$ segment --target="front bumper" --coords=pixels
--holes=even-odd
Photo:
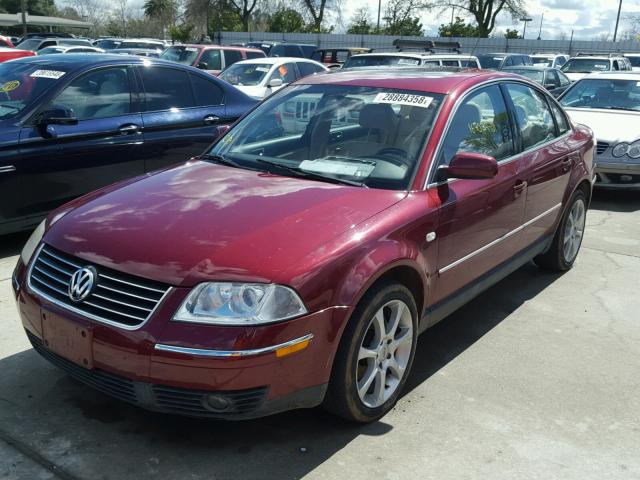
[[[640,188],[640,162],[630,162],[612,161],[612,158],[604,159],[598,158],[595,169],[597,176],[595,186],[599,188],[620,189],[629,189]]]
[[[28,337],[35,349],[45,358],[77,379],[98,390],[121,400],[154,411],[194,416],[233,419],[254,418],[296,408],[316,407],[323,400],[339,338],[351,309],[342,307],[334,307],[289,321],[254,328],[199,325],[168,321],[189,290],[176,288],[164,299],[148,322],[138,330],[127,330],[89,320],[42,298],[30,289],[26,279],[26,268],[19,262],[12,282],[19,312]],[[53,351],[44,344],[43,322],[58,318],[90,333],[91,342],[89,368],[82,365],[75,352]],[[293,345],[282,357],[276,353]],[[305,348],[296,350],[303,342]]]

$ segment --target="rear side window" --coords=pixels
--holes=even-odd
[[[305,62],[297,62],[297,64],[301,77],[303,77],[314,74],[325,70],[320,67],[311,63]]]
[[[221,55],[220,50],[214,49],[209,49],[204,51],[200,59],[200,63],[206,63],[206,70],[222,70],[221,61]]]
[[[546,100],[542,94],[524,85],[511,83],[506,85],[507,90],[511,98],[515,108],[515,114],[523,145],[523,149],[527,149],[555,138],[555,126],[552,115]]]
[[[272,47],[270,52],[270,56],[275,57],[276,57],[289,56],[285,54],[285,50],[284,45],[279,44]]]
[[[443,143],[440,159],[440,164],[448,164],[457,152],[467,152],[478,153],[491,156],[498,160],[507,158],[514,154],[514,149],[511,126],[503,96],[498,86],[494,85],[482,89],[472,94],[464,100],[457,110],[451,122]]]
[[[225,62],[225,66],[227,67],[237,62],[242,60],[242,56],[240,52],[235,50],[225,50],[224,52]]]
[[[570,126],[565,114],[555,103],[549,102],[554,117],[557,125],[559,134],[561,135],[570,130]]]
[[[195,103],[192,92],[190,88],[185,88],[189,83],[189,79],[186,72],[175,69],[152,66],[140,68],[140,70],[146,97],[146,111],[157,111],[168,110],[172,108],[186,108],[193,107]]]
[[[349,53],[350,52],[341,50],[336,52],[336,59],[335,57],[336,62],[340,63],[344,63],[349,57]]]
[[[316,60],[314,61],[322,62],[324,51],[318,50],[312,54],[311,59]]]
[[[45,41],[43,42],[42,42],[38,49],[40,50],[41,49],[52,46],[57,45],[57,42],[55,41]]]
[[[292,63],[287,63],[278,67],[272,74],[269,80],[276,79],[281,79],[284,84],[288,84],[296,80],[296,76],[295,65]]]
[[[442,60],[442,65],[445,66],[449,66],[458,67],[459,65],[459,64],[457,60]]]
[[[222,88],[218,86],[215,82],[206,79],[194,74],[190,74],[191,80],[195,94],[195,99],[197,106],[202,106],[221,105],[223,102],[223,93]]]

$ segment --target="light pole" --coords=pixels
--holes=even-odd
[[[523,32],[522,38],[524,39],[526,34],[526,27],[528,22],[532,21],[532,18],[525,17],[518,19],[524,23]]]
[[[381,6],[381,1],[383,0],[379,0],[378,3],[377,23],[376,34],[380,35],[380,24]]]
[[[618,8],[616,21],[613,39],[613,42],[615,42],[617,37],[617,33],[618,29],[620,16],[622,3],[622,0],[619,1],[619,6]]]
[[[541,16],[539,30],[539,32],[537,40],[541,40],[541,33],[543,20],[544,16],[544,11]]]

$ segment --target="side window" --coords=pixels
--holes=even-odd
[[[613,63],[613,70],[620,70],[619,64],[617,60],[614,60]]]
[[[448,66],[459,67],[459,62],[456,60],[442,60],[442,65],[444,66]]]
[[[189,80],[186,72],[180,70],[169,68],[152,66],[150,67],[143,67],[140,69],[146,97],[146,111],[157,111],[168,110],[172,108],[184,108],[193,107],[195,104],[191,89],[185,88]]]
[[[513,57],[510,56],[506,58],[503,64],[503,67],[513,66],[514,64]]]
[[[225,63],[225,67],[227,67],[237,62],[242,60],[242,55],[239,51],[235,50],[224,50]]]
[[[284,56],[293,57],[298,57],[302,56],[300,50],[300,48],[296,45],[284,45]]]
[[[341,50],[340,50],[336,52],[336,62],[340,63],[344,63],[349,57],[349,51]]]
[[[519,84],[507,84],[507,90],[511,98],[515,108],[515,114],[517,121],[523,144],[523,149],[528,149],[538,144],[543,143],[555,137],[555,125],[553,121],[552,115],[546,100],[543,95],[527,86]]]
[[[44,49],[44,48],[57,45],[56,41],[46,41],[42,42],[38,49],[39,50]]]
[[[567,60],[567,57],[563,56],[558,56],[556,59],[556,65],[554,65],[558,68],[565,64]]]
[[[113,67],[90,72],[74,80],[53,100],[53,104],[71,109],[78,120],[105,118],[129,114],[131,110],[131,97],[128,71],[126,67]]]
[[[297,66],[299,70],[301,78],[302,77],[303,77],[317,73],[324,70],[319,67],[318,66],[308,62],[297,62]]]
[[[557,72],[558,76],[559,76],[560,86],[563,87],[568,85],[571,83],[569,79],[561,72]]]
[[[549,102],[552,111],[558,127],[558,131],[560,135],[568,131],[569,131],[570,127],[569,123],[564,113],[554,102]]]
[[[272,47],[270,54],[270,56],[275,57],[287,56],[285,54],[285,52],[284,45],[280,44],[277,44]]]
[[[557,72],[554,70],[548,70],[547,73],[547,79],[545,82],[545,86],[548,86],[552,88],[557,88],[561,85],[560,84],[559,78]]]
[[[260,58],[264,58],[265,56],[263,52],[246,51],[245,53],[247,59]]]
[[[295,65],[292,63],[287,63],[278,67],[272,74],[270,80],[275,79],[281,79],[284,85],[292,82],[296,80],[296,74]]]
[[[457,110],[451,122],[443,143],[440,160],[440,164],[448,164],[456,153],[463,151],[483,154],[492,156],[498,160],[504,159],[514,154],[514,149],[511,126],[505,103],[500,88],[494,85],[482,89],[466,98]]]
[[[195,74],[189,74],[195,95],[196,106],[206,106],[219,105],[223,104],[223,93],[222,88],[215,83],[200,76]]]
[[[319,62],[322,62],[323,55],[323,51],[319,50],[315,50],[311,57],[311,59],[312,59]]]
[[[200,63],[206,63],[207,67],[206,70],[221,70],[221,55],[220,50],[214,49],[206,49],[203,53],[200,59]]]

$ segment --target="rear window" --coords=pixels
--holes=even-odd
[[[172,46],[163,52],[160,56],[160,58],[166,60],[175,62],[187,65],[193,65],[195,61],[199,55],[200,49],[196,47],[178,46]]]
[[[489,54],[482,54],[477,56],[478,59],[482,68],[487,69],[497,69],[500,67],[504,57],[500,56],[496,56]]]

